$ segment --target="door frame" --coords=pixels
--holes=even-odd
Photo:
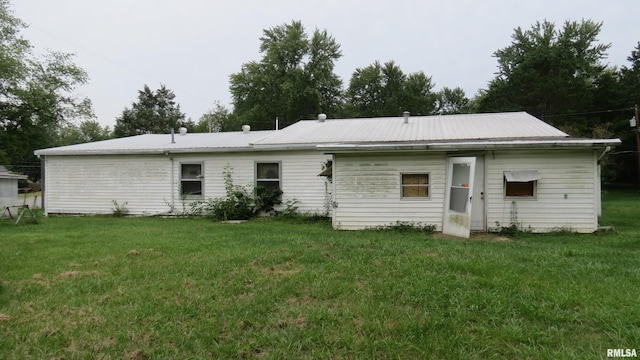
[[[471,231],[478,231],[482,232],[487,230],[486,211],[486,165],[486,157],[484,153],[480,154],[472,155],[476,157],[475,175],[474,182],[473,199],[474,201],[471,216]]]

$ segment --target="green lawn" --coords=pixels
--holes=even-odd
[[[608,348],[640,348],[640,227],[637,220],[640,210],[638,192],[605,192],[603,224],[616,226],[615,232],[590,235],[556,234],[524,234],[512,240],[483,235],[470,240],[458,240],[413,233],[332,231],[329,224],[261,220],[238,224],[222,224],[200,219],[126,218],[93,217],[43,218],[39,224],[18,224],[0,220],[0,359],[177,359],[226,358],[290,359],[311,358],[333,359],[494,358],[569,359],[606,358]]]

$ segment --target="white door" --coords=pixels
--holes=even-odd
[[[472,194],[473,204],[471,211],[471,231],[486,231],[485,208],[485,204],[484,200],[485,194],[485,185],[484,172],[485,174],[484,156],[476,156],[475,174],[473,184],[473,190]]]
[[[452,157],[448,159],[447,174],[447,183],[445,201],[443,225],[443,233],[455,236],[467,238],[470,236],[471,222],[471,215],[476,157]]]

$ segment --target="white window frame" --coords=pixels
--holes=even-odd
[[[400,198],[403,200],[412,200],[410,201],[419,200],[426,200],[431,198],[431,174],[428,172],[404,172],[400,174]],[[420,176],[425,174],[427,178],[427,185],[417,184],[403,184],[403,177],[406,175],[416,175]],[[427,196],[404,196],[404,191],[405,187],[422,187],[426,188]]]
[[[179,172],[180,184],[179,188],[180,196],[189,199],[203,199],[205,186],[204,179],[204,162],[181,162],[180,165]],[[185,194],[183,190],[183,182],[200,182],[200,194]],[[185,178],[183,172],[183,168],[186,164],[186,166],[193,165],[200,165],[200,175],[198,175],[194,178]]]
[[[503,171],[503,195],[504,199],[509,200],[537,200],[537,194],[538,182],[541,178],[537,170],[524,170],[520,171]],[[531,184],[532,188],[532,195],[507,195],[507,188],[509,184],[519,184],[517,183],[527,184]],[[509,178],[513,178],[510,180]]]
[[[255,178],[254,186],[257,187],[261,185],[260,182],[277,182],[278,186],[278,189],[282,191],[282,161],[256,161],[254,167],[254,180]],[[261,164],[277,164],[278,168],[278,179],[270,178],[258,178],[259,173],[258,168]]]

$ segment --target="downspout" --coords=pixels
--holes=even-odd
[[[169,158],[171,163],[170,178],[170,209],[169,213],[173,213],[175,207],[175,203],[174,188],[175,187],[174,180],[174,160],[173,158],[167,150],[164,155],[169,156]]]
[[[43,211],[43,215],[46,216],[47,214],[45,207],[45,187],[46,189],[45,180],[45,167],[46,155],[45,157],[41,157],[41,155],[37,155],[38,159],[39,157],[41,161],[41,174],[40,178],[41,186],[41,207]]]
[[[602,154],[598,157],[597,162],[599,163],[604,156],[611,150],[611,146],[606,146],[606,147]]]
[[[601,169],[600,162],[605,155],[611,150],[611,146],[606,146],[605,150],[602,153],[597,159],[596,166],[596,183],[597,189],[596,187],[597,192],[596,201],[597,202],[596,207],[596,215],[597,213],[596,222],[597,228],[599,228],[598,218],[602,215],[602,188]]]

